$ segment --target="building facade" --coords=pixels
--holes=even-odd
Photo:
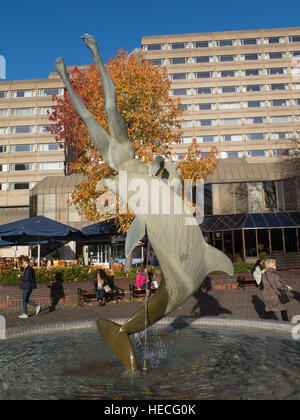
[[[299,138],[300,122],[300,28],[277,29],[256,30],[179,35],[149,36],[142,38],[142,47],[145,58],[157,65],[165,66],[171,80],[171,94],[181,100],[181,107],[185,110],[184,115],[182,143],[173,147],[179,160],[194,136],[197,140],[204,156],[215,145],[221,158],[242,157],[250,161],[275,161],[284,153],[293,148],[290,140]]]
[[[64,92],[64,86],[56,73],[51,73],[48,79],[17,81],[0,81],[0,206],[1,224],[24,218],[29,216],[29,191],[46,176],[53,175],[64,175],[65,163],[65,152],[56,141],[54,137],[48,130],[50,124],[49,115],[52,111],[52,95],[62,96]]]

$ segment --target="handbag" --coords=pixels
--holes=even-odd
[[[109,285],[105,285],[103,288],[106,293],[107,291],[107,293],[111,291],[112,290]]]
[[[286,304],[290,301],[288,296],[285,291],[280,292],[280,294],[277,293],[275,289],[271,284],[268,279],[267,274],[267,272],[265,272],[265,275],[268,282],[271,287],[274,291],[277,296],[278,297],[281,304]]]

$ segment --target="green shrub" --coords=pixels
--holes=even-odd
[[[245,262],[234,262],[233,264],[234,268],[234,272],[251,272],[253,270],[254,264],[247,263]]]
[[[0,277],[0,284],[5,285],[16,285],[20,284],[20,280],[17,275],[19,272],[14,270],[10,270],[10,271],[2,273]]]

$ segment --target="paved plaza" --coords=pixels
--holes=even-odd
[[[249,288],[234,290],[212,290],[206,293],[198,292],[170,314],[171,317],[193,316],[198,317],[214,317],[230,319],[255,320],[265,320],[264,304],[262,298],[262,291],[255,287],[247,287]],[[10,310],[1,310],[0,314],[6,318],[6,325],[8,330],[13,329],[40,326],[54,323],[70,321],[91,321],[104,318],[114,320],[128,318],[133,315],[144,302],[142,301],[129,301],[105,304],[102,308],[95,303],[86,305],[82,307],[74,304],[61,304],[57,306],[55,311],[49,312],[48,307],[43,307],[41,313],[37,316],[33,313],[29,312],[29,318],[24,320],[17,318],[21,311]],[[300,315],[300,284],[294,284],[293,289],[292,296],[288,305],[288,312],[290,321],[294,315]]]

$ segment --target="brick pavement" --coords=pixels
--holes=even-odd
[[[174,317],[189,316],[194,316],[199,317],[210,316],[222,318],[264,320],[264,304],[262,300],[262,291],[253,286],[248,288],[236,290],[210,290],[208,293],[198,292],[187,300],[183,305],[172,312],[170,316]],[[22,320],[17,317],[20,311],[4,309],[0,310],[0,315],[5,316],[8,329],[15,328],[31,327],[50,324],[65,321],[74,321],[95,320],[103,318],[110,319],[122,319],[131,317],[143,303],[138,301],[127,301],[125,302],[113,303],[107,304],[103,307],[93,304],[80,307],[75,304],[62,304],[57,306],[55,311],[51,312],[45,306],[38,316],[32,315],[26,320]],[[290,319],[295,315],[300,315],[300,284],[293,284],[293,295],[288,306],[288,311]]]

